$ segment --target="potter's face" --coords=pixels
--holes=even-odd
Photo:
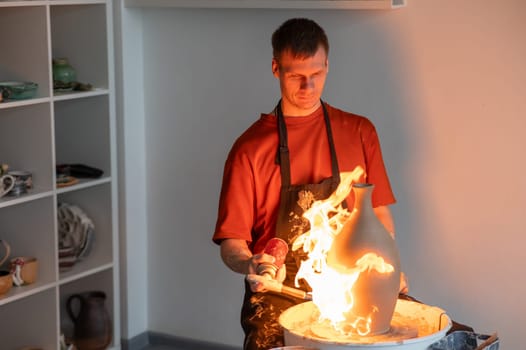
[[[274,58],[272,62],[272,68],[274,76],[279,79],[282,98],[282,109],[284,114],[290,116],[305,116],[315,111],[320,105],[320,100],[325,83],[328,71],[328,58],[324,48],[320,47],[312,57],[294,57],[290,51],[284,51],[278,59]]]

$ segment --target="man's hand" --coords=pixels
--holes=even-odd
[[[273,264],[275,262],[275,258],[271,255],[270,255],[262,253],[261,254],[257,254],[253,255],[250,259],[249,265],[249,269],[248,274],[257,274],[257,269],[260,264],[265,263]]]
[[[286,266],[284,263],[278,270],[274,279],[269,274],[259,275],[252,273],[247,275],[246,279],[249,284],[252,291],[254,292],[279,291],[281,288],[281,283],[285,280],[286,274]],[[272,257],[272,256],[264,254],[264,255]]]
[[[232,270],[245,275],[252,274],[256,274],[258,265],[265,263],[273,264],[275,260],[273,256],[266,254],[257,254],[253,255],[249,249],[246,241],[238,239],[226,239],[221,242],[221,256],[225,264]]]
[[[257,266],[263,263],[274,263],[275,259],[272,255],[264,254],[265,253],[252,255],[245,240],[235,239],[227,239],[221,242],[221,256],[225,264],[233,271],[246,275],[246,279],[249,283],[252,291],[257,292],[261,292],[269,290],[275,290],[277,284],[281,283],[286,278],[286,269],[285,265],[278,269],[275,279],[267,275],[257,275]]]
[[[246,275],[249,274],[256,274],[257,266],[262,263],[273,263],[275,259],[273,256],[265,254],[259,254],[253,255],[249,249],[246,241],[238,239],[226,239],[221,242],[221,256],[223,261],[229,268],[235,272]]]

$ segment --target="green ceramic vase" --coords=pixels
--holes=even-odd
[[[54,85],[55,89],[62,89],[64,90],[71,89],[76,81],[76,73],[73,67],[68,62],[67,58],[59,58],[53,60],[53,77]]]

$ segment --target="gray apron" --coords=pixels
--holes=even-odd
[[[292,251],[291,247],[294,240],[300,235],[309,230],[309,221],[302,216],[315,200],[327,199],[336,189],[340,181],[340,176],[334,143],[327,109],[322,101],[325,124],[330,148],[332,176],[316,184],[308,184],[292,185],[291,180],[289,155],[286,124],[282,113],[280,100],[276,109],[279,137],[279,150],[278,159],[280,166],[281,180],[280,203],[276,227],[276,237],[283,239],[289,244],[289,251],[286,258],[287,275],[283,284],[294,288],[294,280],[301,261],[306,258],[302,251]],[[255,293],[251,291],[249,285],[245,281],[245,295],[241,315],[241,323],[245,333],[244,350],[265,350],[275,347],[284,346],[283,332],[278,322],[279,315],[287,309],[304,301],[303,299],[272,293]],[[309,292],[308,285],[304,283],[299,288]]]

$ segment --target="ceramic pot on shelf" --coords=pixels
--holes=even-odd
[[[378,219],[372,207],[372,191],[374,186],[370,184],[359,184],[353,184],[353,191],[355,198],[354,208],[350,218],[344,225],[340,233],[336,235],[327,256],[327,264],[344,273],[346,269],[356,267],[359,260],[366,255],[375,259],[380,258],[388,265],[389,272],[383,272],[374,268],[361,272],[352,289],[355,303],[351,311],[354,316],[371,317],[370,334],[380,334],[388,331],[397,301],[400,287],[400,273],[401,275],[399,252],[393,237]]]
[[[78,350],[105,350],[112,341],[112,328],[110,318],[108,312],[105,307],[105,302],[106,296],[104,292],[100,291],[93,291],[71,295],[67,300],[66,307],[69,316],[73,322],[74,326],[74,331],[73,342]],[[78,303],[78,307],[74,305]]]
[[[58,58],[53,60],[53,64],[52,69],[53,75],[54,89],[60,91],[68,91],[73,89],[73,86],[77,79],[75,70],[69,63],[67,58]]]

